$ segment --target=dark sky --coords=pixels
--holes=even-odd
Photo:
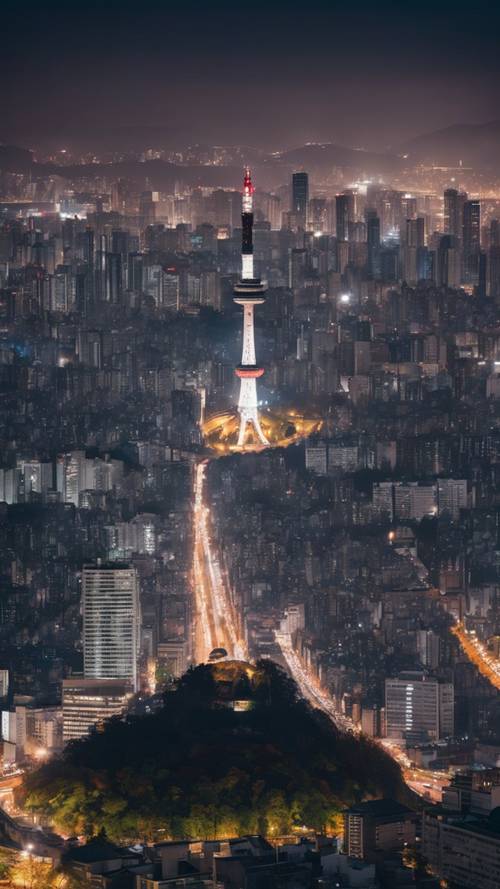
[[[74,133],[92,134],[120,126],[167,126],[181,139],[212,142],[242,142],[276,148],[311,140],[329,140],[374,149],[398,144],[415,135],[457,122],[482,122],[500,117],[500,4],[482,0],[469,4],[371,0],[352,0],[342,5],[335,2],[259,2],[247,5],[216,0],[119,3],[114,0],[45,2],[3,0],[0,16],[1,51],[0,140],[35,145],[48,139],[55,144]]]

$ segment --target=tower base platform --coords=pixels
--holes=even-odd
[[[262,444],[255,432],[251,423],[247,424],[246,437],[243,444],[238,444],[240,425],[240,414],[236,409],[207,417],[203,424],[203,433],[205,446],[220,456],[232,453],[261,451],[269,447],[286,447],[320,431],[324,421],[318,417],[307,417],[298,410],[281,408],[259,410],[259,417],[262,431],[268,443]]]

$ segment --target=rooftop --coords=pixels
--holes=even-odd
[[[370,815],[374,817],[392,817],[401,816],[414,813],[406,806],[394,800],[382,798],[362,802],[355,805],[345,811],[350,814]]]

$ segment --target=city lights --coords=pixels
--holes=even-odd
[[[296,10],[285,4],[120,4],[121,9],[27,2],[0,9],[5,89],[1,95],[0,193],[0,883],[21,889],[82,889],[93,884],[156,889],[305,889],[444,885],[465,889],[500,888],[500,520],[500,5],[443,8],[408,4],[321,4]]]
[[[211,651],[218,648],[224,648],[231,657],[244,661],[247,656],[246,646],[239,634],[233,608],[223,571],[212,549],[210,534],[210,517],[208,508],[205,504],[204,487],[206,471],[206,463],[201,463],[196,466],[194,477],[194,550],[193,583],[197,613],[195,625],[195,639],[196,661],[203,662],[207,660]]]

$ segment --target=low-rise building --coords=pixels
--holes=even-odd
[[[405,846],[415,842],[417,815],[407,807],[391,799],[376,799],[356,804],[344,812],[344,851],[349,857],[371,861],[376,860],[381,853],[402,851]]]
[[[95,726],[103,723],[106,719],[123,712],[133,692],[132,684],[127,680],[74,678],[63,681],[63,743],[86,736]]]

